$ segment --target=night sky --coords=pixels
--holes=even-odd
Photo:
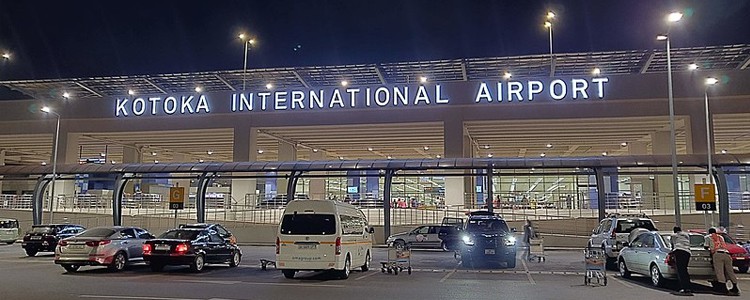
[[[0,50],[8,50],[13,54],[12,61],[0,60],[0,80],[107,76],[237,69],[242,69],[243,44],[236,37],[242,31],[253,34],[259,42],[250,54],[249,68],[366,63],[535,54],[548,53],[548,34],[542,24],[547,10],[554,10],[558,17],[554,29],[554,52],[577,52],[643,49],[664,47],[653,38],[666,30],[665,15],[674,10],[686,12],[686,18],[673,28],[671,34],[674,47],[682,47],[750,43],[750,1],[737,0],[686,1],[632,0],[528,1],[431,0],[419,1],[286,1],[67,1],[0,0]]]

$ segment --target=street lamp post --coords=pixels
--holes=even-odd
[[[255,43],[255,39],[249,39],[247,35],[243,33],[238,36],[243,42],[244,40],[244,57],[243,78],[243,91],[245,90],[246,86],[247,65],[248,55],[249,46]]]
[[[554,65],[553,58],[553,35],[552,22],[555,17],[555,14],[551,11],[549,11],[546,16],[547,21],[545,21],[544,25],[547,29],[548,27],[549,35],[549,47],[550,57],[551,67],[553,63]]]
[[[41,108],[41,111],[47,114],[52,114],[56,116],[56,125],[54,146],[53,161],[52,163],[53,167],[51,185],[51,192],[52,196],[50,200],[50,218],[49,223],[53,223],[54,209],[56,200],[55,191],[56,172],[57,162],[58,147],[60,124],[60,116],[57,112],[52,111],[50,107],[45,106]]]
[[[704,101],[705,109],[706,136],[707,146],[707,167],[708,183],[713,185],[713,171],[712,156],[713,152],[712,147],[712,133],[710,123],[710,112],[709,107],[708,88],[718,83],[718,79],[709,77],[705,79]],[[704,213],[704,218],[706,227],[709,227],[708,220],[708,216],[706,210]],[[711,221],[713,224],[713,213],[712,215]]]
[[[671,158],[672,175],[675,213],[675,226],[681,226],[681,212],[679,194],[679,188],[677,159],[676,140],[675,118],[674,107],[673,84],[672,76],[671,55],[669,31],[664,35],[657,36],[657,40],[662,40],[666,42],[666,46],[668,77],[668,94],[669,110]],[[667,20],[669,24],[679,21],[683,15],[677,12],[667,15]]]

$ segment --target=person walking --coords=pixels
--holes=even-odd
[[[718,292],[733,295],[739,295],[738,281],[733,269],[731,256],[730,255],[724,238],[719,234],[717,232],[715,228],[709,228],[709,234],[706,239],[707,245],[712,255],[712,259],[714,271],[717,278],[717,283],[719,281]],[[727,290],[726,282],[727,280],[731,281],[733,285],[732,290]]]
[[[688,270],[688,265],[692,254],[690,248],[690,238],[688,234],[682,231],[681,227],[675,226],[673,229],[673,234],[670,239],[672,248],[671,254],[675,257],[676,269],[678,277],[680,289],[677,293],[679,295],[693,296],[692,291],[690,277]]]
[[[534,238],[536,238],[536,233],[532,223],[529,219],[526,219],[525,226],[524,224],[523,229],[524,233],[523,240],[525,244],[525,251],[523,255],[523,256],[525,260],[529,260],[531,259],[530,254],[530,240]]]

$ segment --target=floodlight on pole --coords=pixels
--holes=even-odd
[[[681,226],[681,212],[679,194],[679,185],[677,160],[676,131],[674,105],[673,84],[672,75],[671,52],[671,48],[669,34],[666,34],[657,36],[657,40],[666,42],[667,64],[668,97],[669,111],[670,135],[671,161],[674,203],[675,217],[675,226]],[[682,19],[682,13],[674,12],[667,15],[667,20],[669,25]]]
[[[242,33],[238,35],[239,39],[243,41],[244,43],[244,53],[243,74],[243,83],[242,90],[244,91],[246,88],[247,67],[248,55],[249,47],[255,44],[255,39],[248,38],[248,36],[244,33]]]
[[[11,54],[7,52],[2,54],[2,58],[8,60],[11,58]]]
[[[56,197],[55,194],[55,184],[57,175],[56,171],[57,163],[58,143],[59,139],[60,123],[60,115],[52,110],[49,106],[45,106],[40,109],[40,111],[46,114],[51,114],[56,116],[56,127],[55,134],[53,159],[52,164],[53,164],[51,186],[50,188],[51,192],[50,207],[50,211],[49,224],[53,223],[54,212],[55,202]]]
[[[704,103],[705,107],[706,138],[707,140],[707,171],[709,179],[708,180],[709,184],[713,184],[712,157],[713,152],[712,147],[712,136],[710,120],[709,100],[708,93],[708,89],[712,86],[718,83],[718,79],[710,77],[705,79]]]

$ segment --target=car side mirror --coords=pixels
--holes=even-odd
[[[368,229],[368,233],[373,234],[375,231],[376,230],[372,227],[371,227],[369,228]]]
[[[517,232],[517,230],[514,226],[512,229],[511,227],[511,232]]]
[[[624,242],[621,244],[623,248],[625,247],[629,247],[630,246],[628,242]]]

